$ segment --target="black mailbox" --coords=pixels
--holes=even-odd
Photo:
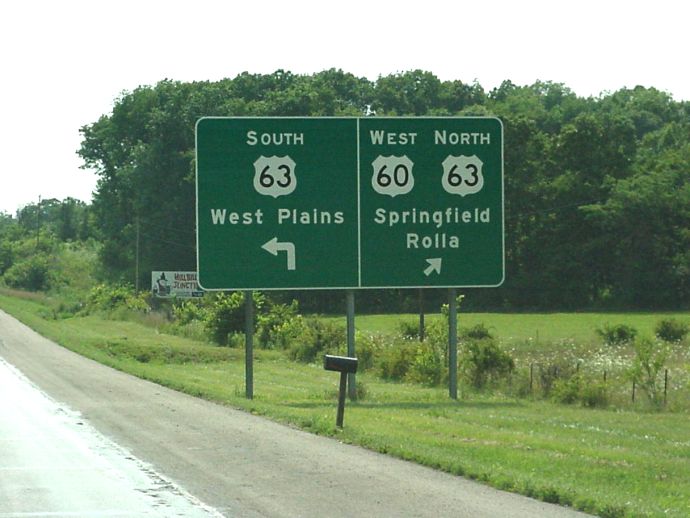
[[[325,370],[335,371],[343,373],[356,373],[357,371],[358,362],[357,358],[339,356],[329,355],[325,355],[324,360],[324,366]]]
[[[358,362],[357,358],[329,355],[325,355],[324,360],[324,366],[325,370],[340,372],[340,379],[338,405],[336,425],[341,428],[343,427],[344,412],[348,374],[355,373],[357,369]]]

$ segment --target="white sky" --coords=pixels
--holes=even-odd
[[[639,85],[652,86],[669,93],[677,100],[690,100],[690,73],[688,69],[690,3],[685,0],[638,1],[634,0],[470,0],[441,1],[435,0],[349,0],[345,1],[265,0],[222,1],[210,0],[15,0],[0,3],[0,212],[13,213],[22,206],[42,199],[74,197],[89,202],[98,177],[92,172],[80,169],[82,162],[76,154],[80,144],[79,128],[110,112],[114,100],[120,93],[167,78],[182,81],[222,79],[244,72],[271,73],[280,68],[305,75],[334,67],[374,80],[379,76],[418,68],[435,74],[442,80],[478,81],[487,92],[507,78],[522,86],[540,79],[564,83],[582,97]]]

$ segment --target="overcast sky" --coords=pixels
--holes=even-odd
[[[231,78],[243,72],[272,73],[279,68],[305,75],[335,67],[374,80],[379,76],[416,69],[430,71],[443,80],[478,81],[488,92],[506,78],[521,86],[540,80],[562,82],[583,97],[641,85],[669,92],[676,100],[690,100],[690,74],[688,66],[690,4],[684,0],[629,1],[488,0],[484,1],[388,0],[307,1],[121,0],[19,0],[0,3],[0,144],[2,151],[0,195],[0,211],[14,214],[19,207],[42,199],[74,197],[89,202],[96,185],[96,174],[83,170],[76,152],[80,144],[79,128],[110,112],[115,98],[122,92],[167,79],[186,81]]]

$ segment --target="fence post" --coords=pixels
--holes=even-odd
[[[635,403],[635,391],[636,385],[635,380],[633,380],[632,385],[632,403]]]
[[[664,406],[666,406],[667,400],[668,377],[668,369],[665,369],[664,384],[664,398],[663,403],[664,401]]]
[[[530,394],[533,394],[533,370],[534,364],[532,363],[530,363],[530,370],[529,368],[530,376],[530,385],[529,383],[530,390]]]

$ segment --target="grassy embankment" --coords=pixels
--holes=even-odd
[[[93,316],[60,320],[44,319],[42,302],[0,296],[0,306],[43,334],[80,353],[117,368],[180,390],[326,435],[453,473],[484,481],[490,485],[605,516],[690,516],[690,443],[687,432],[690,421],[687,413],[592,410],[540,401],[467,393],[458,401],[449,400],[445,389],[383,382],[366,373],[358,377],[367,387],[366,399],[347,405],[344,431],[334,427],[337,374],[323,371],[322,366],[288,363],[280,353],[258,350],[255,367],[255,400],[244,399],[244,364],[243,351],[216,347],[159,333],[154,329],[132,322],[108,321]],[[539,342],[570,336],[567,329],[592,334],[592,319],[629,323],[644,331],[647,320],[652,325],[660,316],[563,315],[545,317],[530,315],[462,315],[462,325],[470,325],[473,318],[494,328],[497,334],[516,337],[516,342],[539,348],[533,331],[539,329]],[[358,328],[385,331],[395,326],[396,317],[358,317]]]

